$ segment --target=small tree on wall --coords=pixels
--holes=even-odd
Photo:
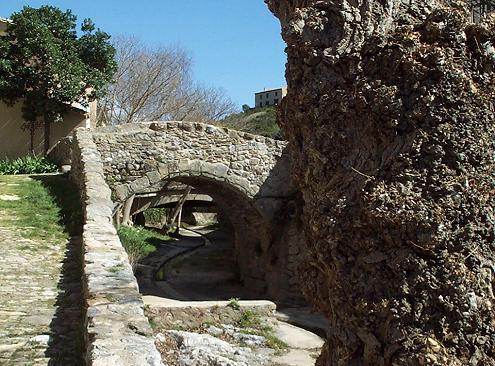
[[[42,125],[44,129],[44,150],[46,154],[50,147],[50,128],[52,123],[63,121],[64,114],[68,112],[74,102],[78,102],[84,106],[104,94],[106,85],[110,82],[116,69],[116,64],[114,60],[115,50],[109,43],[109,35],[96,28],[90,19],[84,19],[81,29],[82,34],[79,38],[76,31],[76,18],[69,9],[64,12],[57,8],[49,6],[43,6],[38,9],[27,7],[11,16],[12,22],[7,26],[6,35],[0,38],[0,99],[10,105],[22,100],[22,109],[27,128],[31,131],[31,150],[34,151],[33,138],[35,129]]]

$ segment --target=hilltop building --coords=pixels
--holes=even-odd
[[[287,87],[281,87],[281,88],[265,90],[261,92],[255,93],[255,108],[277,105],[281,100],[287,93]]]
[[[0,159],[7,158],[16,158],[30,154],[30,134],[29,130],[22,129],[24,122],[22,115],[22,103],[18,103],[13,106],[8,106],[0,101]],[[75,128],[80,127],[92,128],[95,124],[96,118],[96,101],[89,103],[88,108],[76,102],[71,105],[71,111],[65,115],[62,123],[53,123],[51,127],[51,144],[53,148],[61,139],[70,135]],[[42,127],[35,132],[35,153],[40,154],[44,153],[44,135]],[[6,19],[0,17],[0,36],[4,35],[6,27],[10,20]]]

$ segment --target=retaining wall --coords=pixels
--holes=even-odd
[[[112,208],[111,191],[105,181],[101,156],[93,140],[91,132],[85,129],[77,129],[74,134],[74,141],[72,155],[72,178],[79,186],[84,215],[83,243],[84,289],[85,302],[87,307],[85,328],[86,354],[86,365],[103,366],[151,365],[162,366],[161,357],[154,344],[151,328],[144,314],[144,306],[133,271],[112,223]]]

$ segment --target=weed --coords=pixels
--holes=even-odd
[[[123,264],[117,264],[119,265],[112,266],[108,271],[112,273],[116,273],[121,271],[125,268]]]
[[[162,235],[154,231],[138,227],[131,227],[123,226],[118,229],[118,234],[123,246],[128,254],[130,264],[134,269],[139,260],[140,260],[156,250],[156,247],[164,241],[170,240],[170,237]]]
[[[238,298],[231,298],[228,303],[227,306],[232,308],[234,310],[239,310],[240,308],[240,302],[239,304],[240,299]]]
[[[273,332],[262,332],[259,334],[266,338],[267,344],[267,346],[273,349],[287,349],[289,345],[274,335]]]
[[[266,339],[266,343],[268,347],[279,350],[288,348],[288,345],[274,334],[272,327],[269,326],[263,322],[258,313],[249,310],[245,310],[247,311],[242,312],[241,316],[237,322],[237,325],[242,328],[241,332],[246,334],[250,334],[262,336]]]
[[[260,327],[261,325],[261,320],[258,314],[252,311],[248,310],[242,312],[240,318],[237,323],[237,325],[241,328],[253,328]]]
[[[202,326],[205,327],[213,326],[216,327],[220,327],[221,325],[218,321],[208,320],[204,322],[203,322]]]

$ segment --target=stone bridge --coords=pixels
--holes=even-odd
[[[247,286],[257,293],[265,293],[272,299],[281,299],[297,292],[288,270],[289,246],[279,240],[286,237],[282,223],[287,219],[285,212],[293,194],[288,172],[288,160],[285,154],[285,142],[199,123],[177,122],[151,122],[99,129],[93,131],[93,139],[102,157],[106,179],[113,192],[114,202],[123,204],[136,195],[153,193],[165,195],[170,185],[178,182],[192,186],[195,190],[212,197],[215,202],[235,244],[235,249],[241,277]]]
[[[194,188],[194,197],[204,199],[204,194],[212,198],[233,241],[239,272],[245,286],[269,299],[282,302],[300,300],[299,288],[295,274],[304,239],[298,217],[296,198],[288,173],[289,167],[284,142],[198,123],[176,122],[152,122],[92,130],[76,129],[72,144],[63,144],[72,147],[72,165],[71,176],[80,188],[85,222],[83,234],[84,258],[84,294],[87,308],[86,321],[87,359],[96,364],[110,364],[118,359],[122,365],[147,364],[159,365],[152,360],[158,359],[150,334],[136,280],[112,222],[118,207],[123,208],[134,197],[153,197],[143,203],[149,207],[164,204],[174,187],[187,185]],[[139,348],[147,352],[133,352]]]
[[[169,181],[193,180],[198,181],[202,180],[214,183],[219,187],[235,192],[247,199],[253,199],[263,211],[263,201],[289,197],[291,193],[288,172],[288,162],[283,153],[286,146],[285,142],[200,123],[176,122],[152,122],[126,125],[116,127],[97,129],[93,134],[95,142],[102,155],[105,172],[108,181],[115,192],[115,198],[119,201],[123,202],[134,194],[152,190],[163,189]]]
[[[155,198],[148,202],[162,202],[155,197],[166,196],[170,186],[179,183],[194,187],[195,191],[213,198],[234,242],[241,277],[246,285],[258,293],[266,293],[272,300],[295,296],[296,288],[289,265],[289,241],[286,236],[289,230],[287,211],[294,194],[289,175],[288,157],[285,153],[286,142],[200,123],[184,122],[150,122],[97,129],[92,132],[93,139],[101,155],[106,180],[111,189],[114,202],[122,207],[135,197],[153,194]],[[297,249],[291,249],[290,253],[297,253]]]

